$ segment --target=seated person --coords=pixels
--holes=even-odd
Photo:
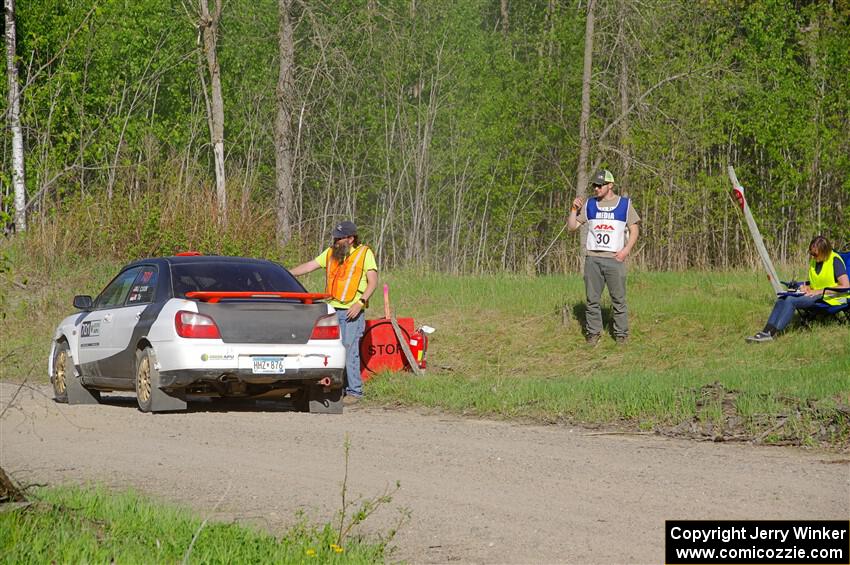
[[[831,244],[828,239],[820,235],[812,240],[809,246],[809,254],[811,258],[809,264],[808,283],[800,286],[797,295],[782,296],[778,298],[763,330],[745,339],[750,342],[761,342],[772,341],[775,335],[784,329],[792,320],[795,310],[810,307],[823,297],[826,302],[838,304],[840,299],[829,297],[839,293],[834,291],[824,291],[825,288],[837,288],[850,289],[850,281],[847,268],[840,255],[834,252]]]

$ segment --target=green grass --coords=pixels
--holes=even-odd
[[[132,492],[117,494],[98,488],[56,487],[38,490],[30,494],[31,506],[0,512],[0,563],[161,563],[216,563],[373,563],[383,561],[386,547],[382,542],[368,542],[351,538],[336,546],[338,532],[329,524],[322,527],[311,526],[302,521],[278,538],[266,533],[233,523],[209,522],[205,523],[185,510],[152,502]]]
[[[850,328],[833,323],[816,324],[809,330],[794,325],[774,343],[748,345],[743,338],[762,328],[772,305],[772,292],[760,273],[742,272],[632,272],[628,287],[631,342],[618,347],[607,334],[596,349],[586,347],[581,330],[584,290],[580,276],[453,276],[407,272],[381,273],[381,282],[389,283],[393,311],[438,328],[430,341],[428,375],[415,379],[411,374],[381,375],[367,383],[367,395],[375,403],[432,407],[465,414],[546,422],[579,422],[667,432],[692,422],[688,436],[749,439],[778,443],[850,445]],[[6,246],[5,272],[0,275],[0,378],[46,382],[46,359],[53,329],[60,318],[72,312],[71,301],[74,294],[96,294],[120,266],[120,262],[62,258],[39,266],[27,258],[22,246]],[[322,274],[316,272],[304,280],[309,291],[322,291]],[[383,316],[381,292],[377,292],[369,317]],[[610,310],[603,301],[607,330],[610,326]],[[26,283],[26,291],[11,282]],[[565,309],[570,321],[563,323]]]

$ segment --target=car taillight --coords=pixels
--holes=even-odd
[[[336,314],[329,314],[318,319],[313,329],[310,339],[339,339],[340,337],[339,323]]]
[[[190,338],[220,339],[221,335],[217,326],[211,317],[198,313],[186,311],[178,311],[175,316],[175,328],[179,337]]]

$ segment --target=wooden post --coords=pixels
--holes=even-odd
[[[392,326],[397,340],[408,363],[411,369],[416,375],[420,376],[424,374],[423,370],[417,364],[416,360],[413,356],[408,343],[399,325],[395,316],[391,314],[389,303],[389,297],[388,284],[385,283],[383,291],[384,293],[384,308],[385,318],[390,320]]]
[[[744,214],[745,219],[771,284],[775,293],[784,292],[780,283],[774,267],[765,246],[759,230],[752,215],[750,208],[746,200],[743,187],[739,182],[736,176],[733,166],[728,166],[728,173],[733,186],[733,193]]]
[[[424,374],[423,370],[418,365],[415,358],[413,356],[408,343],[403,334],[394,314],[390,319],[397,339],[401,347],[405,357],[411,369],[415,375],[420,376]]]

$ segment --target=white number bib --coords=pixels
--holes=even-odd
[[[587,249],[593,251],[598,251],[617,252],[624,248],[625,242],[625,231],[626,223],[614,220],[588,220],[589,229],[587,240]]]
[[[603,210],[598,208],[596,199],[592,199],[587,202],[588,234],[586,246],[588,251],[617,252],[624,248],[629,204],[628,198],[621,197],[614,208]]]

